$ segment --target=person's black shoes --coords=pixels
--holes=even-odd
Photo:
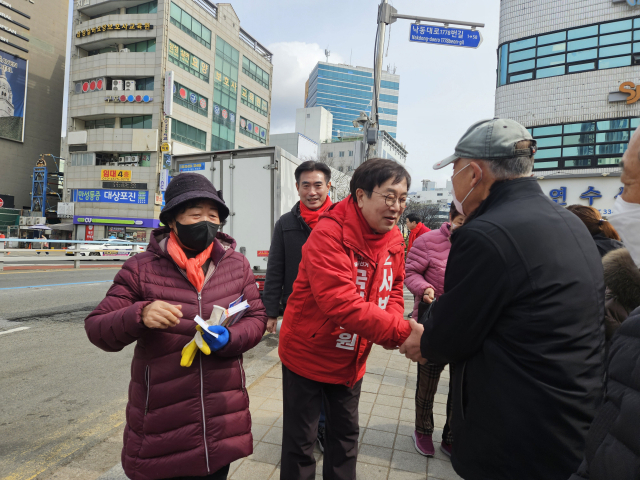
[[[318,426],[317,442],[320,450],[324,453],[325,433],[325,429],[326,428]]]

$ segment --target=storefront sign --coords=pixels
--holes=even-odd
[[[106,189],[117,189],[138,190],[148,190],[147,183],[133,183],[124,181],[120,182],[116,181],[106,181],[102,183],[102,187]]]
[[[160,223],[158,219],[145,219],[133,218],[111,217],[96,217],[74,216],[74,224],[92,225],[92,224],[115,225],[120,225],[144,228],[155,228],[159,227]]]
[[[0,94],[2,95],[0,103],[0,138],[3,138],[20,142],[24,142],[24,120],[26,107],[28,68],[28,61],[7,52],[0,50],[0,78],[5,80],[0,87]]]
[[[30,27],[27,26],[20,23],[15,20],[9,15],[6,14],[2,12],[0,12],[0,17],[11,23],[15,24],[21,27],[27,29],[25,30],[30,30]]]
[[[14,12],[26,18],[30,19],[31,17],[25,13],[22,12],[14,8],[11,3],[10,3],[5,0],[0,0],[0,6],[1,6],[5,7]],[[29,0],[31,4],[34,1],[30,0]]]
[[[131,103],[148,103],[153,101],[153,97],[146,95],[135,95],[129,94],[131,95],[125,95],[109,96],[105,97],[105,102],[124,103],[128,102]]]
[[[132,191],[100,189],[78,189],[74,191],[74,202],[87,203],[112,203],[135,204],[148,204],[148,191]]]
[[[3,30],[8,33],[19,38],[28,42],[30,41],[28,38],[18,33],[16,30],[2,24],[0,24],[0,30]]]
[[[94,226],[92,225],[87,225],[85,229],[85,240],[88,241],[93,241],[94,239]]]
[[[257,256],[260,257],[268,257],[269,255],[269,250],[258,250],[257,252]]]
[[[607,177],[597,176],[592,177],[583,177],[555,179],[550,177],[537,180],[542,189],[549,197],[553,201],[563,206],[575,204],[592,206],[600,211],[602,215],[608,215],[612,213],[612,209],[616,198],[621,194],[623,188],[620,182],[620,177],[616,176]]]
[[[189,163],[187,164],[183,164],[179,165],[179,173],[188,172],[203,170],[205,169],[205,164],[203,163]]]
[[[169,181],[169,170],[165,169],[162,169],[160,173],[159,188],[161,192],[162,192],[166,191]]]
[[[131,170],[121,170],[101,169],[101,181],[124,181],[128,182],[131,181]]]
[[[174,82],[174,71],[167,71],[165,75],[165,86],[164,109],[164,114],[169,117],[172,116],[173,108],[173,95],[175,87]]]
[[[154,26],[148,23],[144,23],[130,24],[123,23],[121,24],[106,24],[76,32],[76,38],[91,36],[93,34],[110,31],[123,30],[153,30]]]

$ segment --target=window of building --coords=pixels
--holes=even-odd
[[[104,119],[94,120],[90,120],[85,121],[85,130],[94,129],[111,128],[115,128],[115,118],[108,118]]]
[[[112,53],[117,51],[118,50],[114,47],[106,47],[101,49],[88,51],[88,56],[92,56],[101,54],[106,53]]]
[[[95,164],[95,153],[75,153],[71,155],[71,160],[69,166],[90,166]]]
[[[327,158],[333,158],[333,152],[328,152],[327,156],[329,157]]]
[[[344,157],[344,153],[345,153],[344,151],[340,151],[339,153],[339,157]]]
[[[399,90],[399,84],[400,83],[382,80],[381,81],[381,88],[393,89],[394,90]]]
[[[171,138],[180,142],[197,148],[201,150],[206,150],[206,132],[203,131],[174,119],[171,119],[171,125],[172,129],[171,134]]]
[[[200,79],[204,80],[205,82],[209,83],[210,65],[189,52],[170,40],[169,41],[169,52],[168,57],[171,62]]]
[[[208,116],[208,106],[209,100],[205,97],[196,92],[191,89],[176,82],[174,82],[174,87],[173,98],[175,103],[200,114],[206,117]]]
[[[254,110],[265,116],[268,116],[268,102],[256,94],[244,87],[241,87],[241,101],[244,105],[248,106]]]
[[[243,56],[243,62],[242,69],[243,73],[251,78],[258,83],[265,87],[265,88],[269,89],[269,74],[263,70],[254,63],[247,58]]]
[[[261,143],[266,144],[267,133],[265,128],[261,126],[250,120],[240,117],[240,133],[241,133]]]
[[[236,119],[239,60],[239,52],[227,42],[217,35],[215,48],[216,54],[215,59],[213,111],[212,128],[212,150],[226,150],[235,148]]]
[[[631,52],[640,52],[640,43],[632,43],[640,38],[640,16],[633,19],[627,19],[581,27],[519,40],[499,46],[498,86],[518,82],[592,70],[606,69],[632,65]]]
[[[212,36],[210,30],[173,2],[171,2],[170,15],[170,22],[205,46],[210,49]]]
[[[340,172],[343,172],[343,167],[341,166],[339,166],[338,169]]]
[[[443,193],[437,193],[437,196],[443,196]]]
[[[154,90],[154,77],[148,77],[144,78],[136,79],[136,90],[145,90],[150,91]]]
[[[617,119],[535,127],[528,129],[537,141],[538,147],[535,157],[534,170],[565,168],[592,168],[618,164],[627,148],[629,140],[633,132],[640,124],[640,118],[633,117]]]
[[[310,114],[307,114],[307,118],[310,118]]]
[[[124,48],[128,48],[132,52],[156,52],[156,39],[151,39],[149,40],[143,41],[124,45]]]
[[[152,115],[145,115],[143,116],[125,117],[121,118],[121,128],[126,129],[152,129]]]
[[[157,13],[157,4],[158,4],[157,0],[153,0],[151,1],[134,7],[130,7],[126,9],[126,14],[140,14],[153,13]]]
[[[349,150],[351,151],[349,151],[349,155],[351,158],[354,154],[354,151]]]

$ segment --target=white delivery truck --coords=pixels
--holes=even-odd
[[[237,242],[236,250],[245,255],[253,269],[259,289],[263,290],[269,250],[275,224],[282,214],[290,211],[299,198],[296,191],[294,173],[301,160],[277,146],[174,155],[171,164],[172,175],[190,172],[202,174],[210,180],[217,189],[222,191],[223,199],[231,212],[222,231],[232,236]]]

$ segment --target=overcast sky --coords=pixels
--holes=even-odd
[[[499,20],[499,0],[445,0],[389,0],[399,13],[456,20],[485,23],[486,27],[481,30],[484,40],[478,50],[436,45],[412,44],[408,40],[411,21],[397,20],[386,33],[384,65],[397,66],[396,73],[401,76],[400,84],[397,140],[405,145],[409,153],[407,166],[413,178],[414,191],[422,179],[438,180],[443,187],[444,181],[451,173],[451,167],[437,172],[431,168],[434,163],[451,154],[458,139],[474,121],[493,117]],[[232,4],[245,30],[274,53],[274,65],[271,113],[271,133],[293,132],[295,128],[295,110],[304,106],[304,84],[317,60],[325,61],[324,48],[331,50],[330,63],[345,63],[372,68],[378,2],[374,0],[270,0],[264,3],[253,0],[232,0]]]

